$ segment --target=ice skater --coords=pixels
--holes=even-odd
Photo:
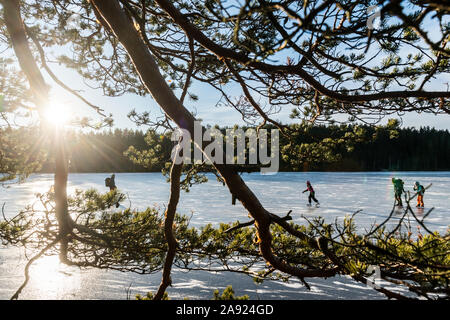
[[[425,188],[417,181],[416,181],[413,189],[417,192],[417,205],[416,207],[420,208],[424,208],[423,196],[425,191]]]
[[[115,182],[115,174],[112,174],[112,176],[105,179],[105,186],[110,188],[110,191],[112,191],[117,189]]]
[[[115,183],[115,174],[112,174],[111,177],[106,178],[105,181],[105,186],[110,188],[110,192],[111,192],[117,189],[117,187]],[[115,206],[117,207],[115,208],[119,208],[121,199],[121,197],[117,202]]]
[[[307,187],[308,188],[301,193],[304,193],[308,191],[309,191],[308,202],[310,203],[307,205],[311,206],[311,200],[314,200],[316,202],[316,206],[318,206],[320,205],[319,201],[315,198],[315,192],[310,182],[311,181],[307,181],[306,183]]]
[[[402,179],[395,179],[393,176],[392,181],[392,182],[394,186],[394,193],[396,204],[394,205],[401,207],[403,207],[401,196],[402,196],[403,192],[405,192],[404,187],[404,183]]]

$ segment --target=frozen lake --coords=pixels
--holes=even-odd
[[[450,224],[450,172],[397,172],[329,173],[308,172],[304,173],[279,173],[275,175],[264,176],[257,173],[243,174],[242,177],[268,210],[281,216],[291,210],[295,223],[305,223],[301,216],[310,217],[321,216],[330,222],[342,219],[358,210],[363,210],[356,217],[357,226],[362,229],[374,223],[383,221],[389,214],[393,205],[393,194],[392,177],[401,177],[404,181],[406,190],[412,190],[415,180],[425,186],[433,184],[425,194],[425,210],[435,207],[426,220],[429,229],[444,233]],[[343,277],[336,277],[326,280],[318,279],[308,280],[313,290],[309,291],[298,282],[282,283],[265,282],[261,285],[254,284],[251,279],[242,275],[173,271],[173,286],[167,291],[172,298],[210,299],[215,288],[222,289],[231,284],[237,295],[247,294],[253,299],[384,299],[383,295]],[[60,265],[56,258],[48,257],[38,261],[31,270],[31,280],[21,295],[21,299],[127,299],[127,289],[133,298],[135,294],[156,290],[160,282],[160,274],[142,276],[134,274],[95,270],[81,270]],[[247,213],[239,203],[231,206],[231,197],[227,188],[217,181],[214,175],[207,175],[210,182],[192,187],[189,193],[182,192],[178,212],[192,217],[191,225],[199,227],[207,223],[217,224],[221,222],[248,221]],[[163,209],[167,202],[169,194],[169,185],[160,173],[117,173],[116,182],[119,189],[128,195],[133,208],[143,208],[156,205]],[[33,175],[26,183],[0,189],[0,204],[5,203],[5,215],[12,218],[21,208],[35,200],[34,193],[48,191],[53,182],[52,174]],[[23,268],[26,261],[21,250],[1,247],[0,252],[0,299],[8,299],[23,281]],[[103,174],[70,174],[68,189],[70,194],[76,189],[96,188],[105,192],[104,179],[111,173]],[[307,193],[302,194],[306,180],[310,180],[321,204],[320,208],[307,208]]]

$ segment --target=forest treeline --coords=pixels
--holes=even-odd
[[[439,130],[428,127],[417,128],[380,127],[344,125],[338,126],[315,125],[300,129],[292,125],[295,130],[287,137],[280,135],[280,171],[371,171],[390,170],[421,171],[450,170],[450,134],[448,130]],[[159,172],[170,160],[170,154],[173,144],[170,140],[170,134],[162,135],[152,131],[144,132],[140,130],[117,129],[102,132],[70,133],[67,139],[70,152],[70,172]],[[41,172],[53,172],[53,162],[49,159],[42,164]],[[256,168],[249,166],[249,170]]]

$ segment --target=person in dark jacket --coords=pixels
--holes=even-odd
[[[116,190],[117,188],[115,184],[115,174],[112,174],[112,176],[105,179],[105,186],[110,188],[110,191]]]
[[[115,174],[112,174],[111,177],[106,178],[105,181],[105,186],[110,188],[110,192],[116,190],[117,188],[116,184],[115,183]],[[120,199],[116,204],[116,207],[117,209],[120,205]]]
[[[311,181],[307,181],[306,183],[307,187],[308,188],[301,193],[304,193],[308,191],[309,191],[308,201],[310,206],[312,201],[310,200],[314,200],[316,203],[316,205],[319,205],[319,201],[315,198],[315,192],[310,182]]]

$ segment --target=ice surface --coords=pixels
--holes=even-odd
[[[450,172],[396,172],[330,173],[308,172],[303,173],[281,173],[265,176],[258,173],[242,174],[244,180],[268,210],[279,215],[285,215],[290,209],[295,222],[304,223],[302,216],[309,218],[322,215],[328,222],[339,221],[358,210],[362,210],[356,217],[357,226],[362,230],[374,223],[383,221],[391,212],[393,205],[393,195],[392,176],[404,179],[406,190],[412,191],[414,182],[418,181],[425,186],[433,185],[424,195],[425,210],[416,210],[420,218],[428,209],[435,208],[425,221],[431,230],[444,233],[450,224]],[[185,272],[174,269],[173,278],[174,286],[167,291],[172,298],[210,299],[214,288],[222,289],[231,284],[238,295],[248,294],[253,299],[383,299],[384,296],[365,286],[344,277],[335,277],[327,280],[319,279],[307,280],[313,289],[309,292],[299,281],[284,283],[266,282],[261,285],[254,284],[251,279],[243,275],[202,272]],[[137,293],[144,294],[148,291],[155,291],[160,282],[160,274],[146,276],[109,271],[93,270],[84,271],[60,265],[52,256],[38,261],[32,269],[31,280],[21,297],[31,299],[126,299],[128,290],[132,297]],[[214,175],[208,175],[209,183],[192,187],[189,193],[182,192],[178,212],[192,217],[191,224],[198,227],[211,222],[216,225],[221,222],[248,221],[247,213],[238,201],[233,207],[228,189],[217,181]],[[116,173],[116,184],[121,191],[127,194],[132,207],[142,209],[151,205],[156,205],[163,209],[169,196],[169,186],[160,173]],[[33,175],[28,181],[22,184],[0,189],[0,204],[5,203],[5,215],[11,217],[26,205],[35,201],[34,193],[47,191],[52,184],[52,175]],[[23,281],[23,268],[26,261],[21,250],[3,247],[0,251],[0,299],[9,298]],[[112,173],[98,174],[70,174],[68,189],[70,194],[76,189],[95,188],[107,192],[103,179]],[[302,194],[307,180],[311,181],[321,208],[307,207],[307,193]]]

